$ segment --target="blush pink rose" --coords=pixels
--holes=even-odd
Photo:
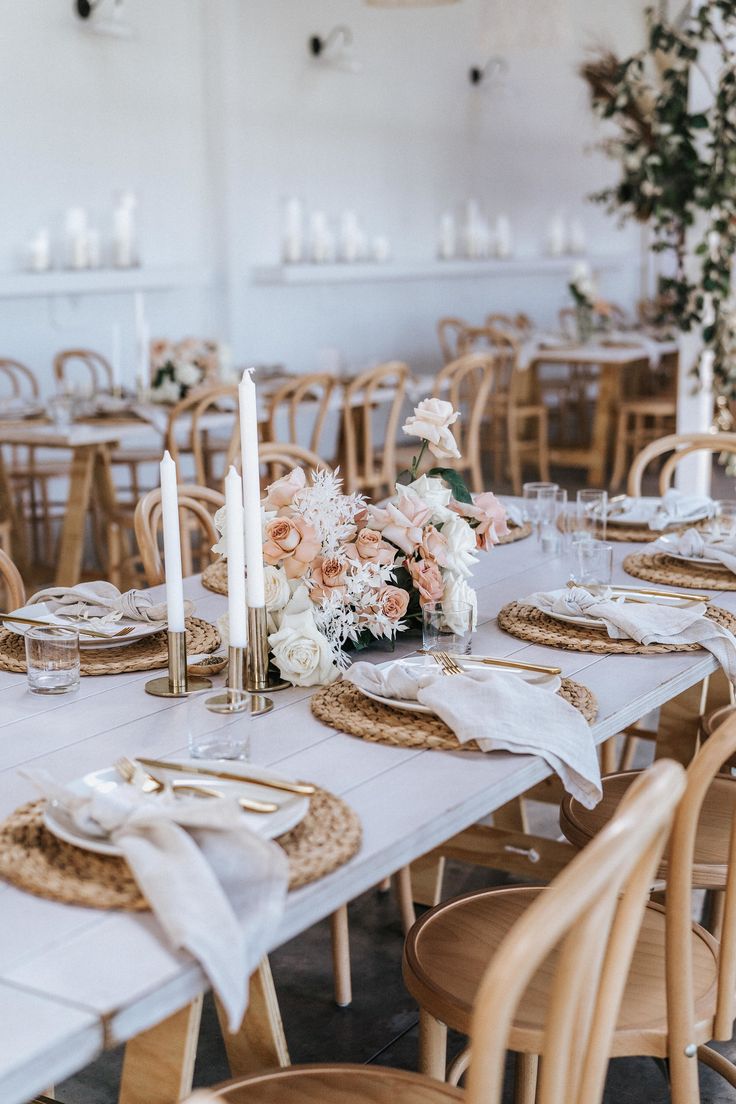
[[[392,564],[396,555],[396,549],[385,541],[377,530],[364,528],[357,534],[354,543],[347,545],[344,550],[349,558],[377,564],[382,566]]]
[[[281,517],[270,520],[265,527],[266,540],[263,547],[263,556],[266,563],[274,566],[282,564],[288,578],[297,578],[303,576],[311,563],[319,553],[321,545],[316,532],[312,526],[301,518],[285,518]]]
[[[274,510],[279,510],[292,503],[296,494],[306,486],[306,477],[303,469],[297,468],[268,486],[264,506],[267,511]]]
[[[392,543],[408,556],[412,554],[421,544],[423,527],[429,520],[432,514],[432,506],[426,506],[418,496],[401,487],[398,490],[398,503],[388,502],[385,508],[369,507],[369,525],[381,532],[384,539]]]
[[[478,548],[486,550],[498,542],[499,538],[508,533],[505,508],[491,491],[474,496],[474,503],[460,503],[453,499],[450,503],[450,508],[458,514],[471,522],[475,522],[474,529],[476,536],[476,544]]]
[[[386,585],[378,592],[378,599],[382,612],[393,622],[399,621],[404,615],[408,607],[409,599],[409,594],[400,588],[392,585]]]
[[[439,530],[433,525],[424,527],[422,540],[419,551],[422,557],[426,560],[432,560],[442,567],[447,567],[447,556],[448,542]]]
[[[419,593],[419,599],[422,606],[430,602],[441,601],[444,591],[444,585],[439,566],[434,562],[420,559],[421,560],[407,560],[406,566],[411,576],[414,586]]]
[[[314,602],[320,602],[331,593],[345,591],[348,563],[336,557],[329,557],[317,561],[312,568],[310,596]]]

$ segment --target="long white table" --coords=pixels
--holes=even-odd
[[[53,903],[0,883],[0,1102],[18,1104],[86,1065],[101,1049],[134,1037],[192,1000],[207,987],[200,969],[187,955],[173,953],[163,942],[153,916],[97,911]],[[404,750],[373,744],[330,730],[312,716],[308,691],[297,688],[275,695],[275,711],[254,722],[253,761],[277,767],[290,776],[313,780],[343,796],[360,815],[364,832],[363,847],[353,860],[331,875],[290,895],[281,928],[273,935],[275,948],[378,882],[543,779],[550,772],[539,758],[501,753],[491,755]],[[24,766],[44,767],[66,781],[124,755],[164,756],[183,752],[182,704],[144,694],[145,673],[83,679],[78,694],[54,699],[28,695],[24,676],[0,673],[0,818],[34,795],[33,787],[17,771]],[[716,665],[708,652],[647,656],[595,656],[526,645],[498,630],[494,617],[505,602],[536,590],[562,584],[568,575],[565,560],[544,556],[533,538],[483,554],[475,573],[481,624],[476,637],[476,651],[557,665],[594,691],[600,708],[593,732],[599,743],[713,672]],[[197,578],[185,584],[199,615],[214,621],[225,609],[225,599],[204,590]],[[736,611],[736,594],[719,594],[718,603]],[[632,546],[617,545],[617,564]],[[385,652],[366,656],[381,661]]]

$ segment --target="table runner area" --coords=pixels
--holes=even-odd
[[[658,644],[644,645],[629,639],[619,640],[611,639],[604,629],[598,630],[560,622],[524,602],[513,601],[502,608],[498,616],[498,626],[514,637],[536,644],[541,644],[557,648],[600,654],[616,653],[650,655],[673,652],[702,651],[700,644]],[[732,632],[736,632],[736,615],[716,606],[710,606],[706,615]]]
[[[313,695],[310,703],[314,715],[324,723],[338,730],[371,741],[399,747],[434,750],[479,751],[475,740],[461,745],[450,728],[436,716],[399,710],[366,697],[350,681],[344,680],[323,688]],[[563,679],[559,694],[578,710],[588,722],[594,721],[597,713],[597,702],[593,693],[581,684],[569,679]]]
[[[100,649],[80,649],[80,673],[85,676],[108,675],[129,672],[145,671],[168,667],[168,641],[166,631],[161,631],[137,641],[120,647],[107,647]],[[188,655],[214,652],[220,646],[220,636],[215,626],[200,618],[192,617],[186,620],[186,638]],[[6,629],[0,629],[0,670],[24,674],[26,669],[24,636]]]
[[[624,559],[622,566],[629,575],[647,581],[677,587],[686,587],[730,591],[736,590],[736,576],[727,568],[704,564],[702,566],[672,559],[665,552],[642,553],[631,553]]]
[[[58,902],[99,909],[121,909],[127,911],[146,911],[149,907],[137,886],[124,859],[92,853],[58,839],[43,824],[44,799],[28,803],[15,810],[0,826],[0,877],[26,892]],[[345,863],[357,853],[361,846],[362,830],[357,814],[342,799],[319,787],[310,800],[310,807],[304,821],[276,840],[288,856],[290,872],[289,889],[295,889],[322,878]]]

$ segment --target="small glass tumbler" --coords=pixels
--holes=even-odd
[[[539,529],[539,535],[542,551],[550,555],[558,555],[563,552],[567,544],[567,490],[559,488],[552,493],[550,497],[540,501],[541,513]]]
[[[73,421],[75,405],[75,401],[72,395],[65,393],[58,393],[50,397],[47,402],[47,407],[49,415],[55,428],[62,430],[68,429],[71,425]]]
[[[536,481],[524,483],[522,490],[524,519],[531,522],[534,527],[538,529],[541,520],[540,513],[544,513],[546,508],[545,504],[550,502],[559,488],[557,483]]]
[[[577,535],[581,537],[586,535],[591,538],[599,538],[605,541],[606,531],[606,523],[608,508],[608,494],[606,490],[586,489],[577,491],[577,507],[576,530]]]
[[[79,636],[76,630],[53,626],[31,628],[25,635],[28,689],[33,693],[42,694],[60,694],[75,691],[79,688],[80,670]]]
[[[472,634],[475,617],[475,608],[469,603],[450,603],[438,602],[426,604],[423,608],[423,646],[426,651],[444,651],[454,654],[470,654],[472,646]]]
[[[715,504],[715,515],[711,522],[709,527],[714,539],[720,539],[726,541],[732,541],[736,536],[736,500],[718,500]]]
[[[251,711],[250,694],[243,690],[226,688],[214,695],[211,689],[189,695],[183,707],[186,711],[189,754],[193,759],[248,760],[250,753],[251,728],[253,720]]]
[[[574,581],[586,586],[595,585],[610,586],[612,579],[613,553],[613,545],[604,542],[588,538],[581,538],[573,541],[574,563]]]

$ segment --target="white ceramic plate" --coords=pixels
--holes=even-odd
[[[309,807],[309,797],[292,794],[249,782],[240,783],[181,772],[168,772],[156,770],[157,776],[192,785],[200,785],[218,789],[226,796],[239,796],[276,803],[280,806],[277,812],[266,814],[243,812],[244,823],[255,833],[266,839],[276,838],[296,826],[305,816]],[[96,837],[82,831],[62,806],[47,802],[44,812],[44,823],[50,832],[64,841],[86,850],[106,855],[120,856],[122,851],[105,836]],[[84,796],[92,790],[108,791],[125,784],[113,766],[87,774],[69,784],[69,790]],[[201,768],[237,773],[241,771],[249,776],[267,779],[281,777],[275,772],[235,761],[199,760],[195,764]],[[156,801],[156,794],[151,794],[151,800]],[[188,760],[173,759],[186,764]],[[215,798],[201,798],[210,801]]]
[[[80,648],[84,650],[94,650],[127,645],[166,629],[166,622],[154,624],[126,619],[104,625],[91,624],[84,619],[67,617],[52,613],[46,603],[38,603],[10,611],[19,616],[40,620],[64,628],[86,627],[97,631],[114,633],[123,628],[131,627],[133,631],[121,637],[113,637],[109,640],[79,634]],[[25,636],[33,626],[5,621],[4,627],[19,635]]]
[[[551,618],[558,621],[601,631],[607,631],[607,625],[599,618],[582,615],[568,614],[546,611]],[[698,604],[699,600],[695,597],[686,599],[675,596],[663,596],[649,599],[652,604],[671,606],[678,608],[687,608],[694,604]],[[641,593],[635,586],[616,585],[616,592],[612,595],[612,599],[620,597],[622,593],[630,592],[633,597],[639,597]],[[647,595],[641,595],[642,599],[647,600]]]
[[[672,547],[666,547],[659,549],[670,558],[678,561],[700,565],[724,566],[719,560],[703,556],[684,555],[676,551],[676,547],[678,538],[665,536],[660,538],[661,543],[667,545],[672,545]]]
[[[655,515],[661,503],[661,498],[655,497],[631,498],[624,510],[607,513],[607,524],[615,526],[642,525],[648,525]],[[679,517],[670,522],[667,528],[677,528],[703,520],[712,515],[713,506],[704,504],[690,514]]]
[[[527,682],[552,692],[559,690],[561,683],[560,677],[511,667],[505,668],[470,662],[466,657],[455,657],[461,665],[476,670],[486,669],[521,678]],[[412,700],[390,698],[375,694],[361,687],[357,687],[365,696],[379,703],[410,712],[434,715],[433,711],[427,706]],[[400,660],[392,660],[378,666],[382,669],[387,669],[398,663],[414,669],[429,667],[439,671],[436,661],[427,656],[411,656]]]

